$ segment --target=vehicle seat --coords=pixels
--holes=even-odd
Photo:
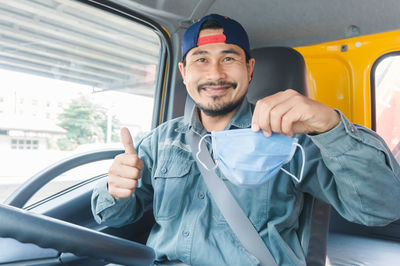
[[[368,265],[381,266],[400,265],[400,220],[391,223],[385,226],[367,226],[347,221],[342,217],[333,209],[331,215],[326,266],[356,265]]]
[[[265,97],[287,89],[293,89],[304,95],[308,96],[307,75],[305,62],[303,56],[294,49],[286,47],[266,47],[252,50],[252,55],[255,59],[255,66],[254,75],[249,87],[247,94],[248,101],[254,104],[260,99]],[[299,232],[300,239],[307,259],[307,265],[312,266],[321,265],[325,265],[327,238],[329,227],[330,206],[321,200],[313,198],[310,194],[306,194],[304,200],[305,206],[300,217],[300,224],[303,231]],[[305,224],[311,220],[306,218],[312,216],[311,224]]]

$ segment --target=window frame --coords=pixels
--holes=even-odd
[[[371,100],[370,106],[371,108],[371,129],[375,131],[376,133],[376,127],[377,123],[376,118],[376,92],[375,79],[376,69],[381,62],[385,59],[392,56],[400,56],[400,51],[393,51],[382,55],[376,59],[371,68],[370,76]]]

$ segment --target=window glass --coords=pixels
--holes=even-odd
[[[0,7],[0,27],[1,31],[0,54],[0,145],[0,202],[4,201],[19,185],[38,172],[60,160],[73,156],[79,153],[106,148],[121,148],[119,132],[121,127],[128,127],[136,142],[151,129],[155,90],[161,46],[158,35],[151,29],[133,21],[75,1],[61,0],[20,0],[16,1],[3,1]],[[98,163],[92,167],[81,168],[61,176],[44,188],[46,197],[71,185],[107,172],[110,162],[106,161]]]
[[[385,141],[395,156],[398,162],[400,162],[400,86],[400,55],[391,55],[381,61],[376,68],[375,77],[375,105],[376,115],[375,119],[376,123],[376,130],[379,135],[383,137]]]

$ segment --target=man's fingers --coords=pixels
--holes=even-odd
[[[142,169],[144,168],[144,164],[142,160],[141,161],[137,154],[131,154],[123,153],[116,156],[115,159],[118,163],[119,164],[128,166],[135,167],[141,170]]]
[[[253,115],[252,124],[252,128],[255,132],[261,129],[263,130],[264,135],[269,136],[271,135],[273,131],[271,121],[273,118],[271,115],[271,111],[278,105],[279,105],[287,99],[287,93],[279,92],[273,95],[269,96],[257,101]]]
[[[270,115],[270,125],[272,132],[281,133],[283,133],[282,122],[283,124],[283,117],[284,119],[286,113],[291,109],[292,109],[292,106],[287,104],[281,104],[276,106],[271,110]]]
[[[305,118],[303,114],[307,111],[306,107],[309,100],[304,96],[293,90],[289,89],[266,97],[257,102],[253,115],[252,124],[252,128],[255,132],[261,129],[266,136],[270,136],[274,132],[292,136],[294,133],[302,133],[305,129],[303,125],[305,121],[298,121]],[[296,131],[300,129],[300,132]]]
[[[125,165],[118,165],[118,167],[117,167],[114,165],[112,165],[109,170],[109,175],[114,175],[130,179],[139,179],[140,177],[141,172],[138,168]]]
[[[124,127],[124,128],[121,129],[121,141],[125,149],[125,153],[132,154],[137,154],[136,150],[135,150],[132,138],[130,133],[128,129]]]
[[[117,176],[109,176],[112,178],[109,178],[108,183],[109,187],[114,187],[119,188],[132,190],[132,191],[136,188],[138,184],[138,180],[135,179],[125,178]]]
[[[282,123],[281,127],[282,129],[282,133],[291,137],[296,133],[301,133],[300,131],[296,131],[294,127],[297,121],[299,121],[300,117],[301,114],[294,108],[293,108],[287,112],[282,118]]]
[[[264,99],[257,101],[252,118],[252,130],[255,132],[259,131],[260,129],[263,130],[264,134],[268,136],[272,133],[271,132],[269,117],[269,114],[271,106],[270,106],[268,101],[265,97]]]
[[[122,199],[130,197],[134,192],[134,189],[132,189],[122,188],[109,186],[108,190],[109,194],[117,198],[118,199]]]
[[[258,119],[258,112],[259,112],[258,108],[255,108],[252,118],[252,123],[251,128],[253,132],[258,132],[260,129]]]
[[[141,175],[141,171],[144,167],[143,161],[139,158],[135,149],[131,135],[127,128],[121,128],[121,141],[125,149],[125,153],[116,156],[112,165],[109,170],[108,175],[108,192],[113,196],[119,199],[128,197],[132,195],[138,185],[138,180]]]

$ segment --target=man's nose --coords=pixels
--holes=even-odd
[[[220,63],[221,62],[214,62],[209,65],[209,68],[207,72],[207,78],[210,80],[216,80],[225,79],[226,77],[225,71],[223,67]]]

